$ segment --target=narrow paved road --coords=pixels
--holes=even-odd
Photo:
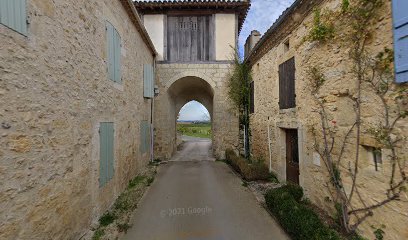
[[[176,154],[172,161],[160,167],[156,179],[141,201],[132,221],[132,227],[122,240],[270,240],[281,240],[288,239],[282,230],[266,211],[258,203],[250,191],[242,185],[241,180],[231,171],[227,165],[221,162],[215,162],[210,156],[211,142],[207,140],[189,138],[181,151]]]

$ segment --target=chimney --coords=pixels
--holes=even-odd
[[[260,40],[261,36],[260,32],[254,29],[248,37],[245,44],[244,51],[245,49],[244,55],[245,58],[249,55],[251,51],[255,46],[259,40]]]

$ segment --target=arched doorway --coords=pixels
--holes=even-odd
[[[205,107],[205,106],[198,102],[194,100],[185,104],[180,110],[177,117],[177,121],[176,125],[177,129],[177,143],[179,147],[182,142],[187,142],[195,140],[203,140],[208,139],[209,141],[212,137],[212,133],[211,116],[209,112]]]
[[[239,134],[238,129],[238,117],[231,109],[226,93],[226,76],[228,68],[220,68],[214,65],[214,68],[202,69],[200,68],[187,70],[179,66],[180,69],[173,69],[164,64],[158,66],[158,80],[159,95],[155,98],[154,123],[154,142],[155,158],[163,159],[169,159],[177,152],[177,136],[176,125],[178,114],[182,107],[187,103],[191,101],[196,101],[202,104],[208,111],[211,119],[212,147],[212,156],[218,159],[223,159],[225,156],[225,150],[228,148],[236,149],[239,144],[236,140]],[[221,71],[226,72],[221,75]]]
[[[173,83],[169,88],[167,92],[171,99],[175,107],[173,115],[174,117],[174,136],[177,149],[177,146],[180,141],[180,137],[177,130],[177,121],[181,110],[186,104],[195,102],[205,107],[206,111],[208,111],[209,117],[211,120],[213,113],[213,105],[214,91],[212,87],[209,83],[202,79],[198,77],[190,77],[181,78]],[[201,116],[197,116],[195,120],[199,120]],[[175,150],[173,148],[173,153]]]

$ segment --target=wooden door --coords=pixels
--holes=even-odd
[[[298,133],[297,129],[286,129],[286,180],[293,183],[298,184],[299,184],[299,160],[298,139]]]

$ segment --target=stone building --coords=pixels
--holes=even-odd
[[[211,114],[213,135],[213,152],[217,158],[223,158],[226,148],[238,148],[238,118],[231,110],[227,97],[226,84],[239,33],[249,8],[249,1],[243,0],[229,1],[225,0],[209,1],[196,1],[136,1],[135,5],[138,11],[142,16],[143,22],[157,50],[158,54],[156,65],[156,83],[160,94],[155,100],[155,157],[165,159],[171,157],[175,150],[177,141],[176,126],[177,115],[182,107],[191,100],[195,100],[203,104]]]
[[[128,182],[145,167],[150,158],[148,130],[151,120],[151,92],[144,91],[144,75],[149,75],[155,60],[156,52],[131,0],[67,0],[63,1],[41,0],[6,0],[0,2],[0,184],[0,239],[29,239],[33,240],[56,239],[79,239],[127,186]]]
[[[206,2],[194,1],[134,2],[130,0],[53,1],[49,0],[0,0],[0,147],[0,239],[79,239],[127,186],[128,181],[140,172],[153,157],[153,140],[157,158],[170,158],[175,150],[176,142],[176,116],[183,105],[191,100],[198,100],[209,110],[212,120],[214,151],[217,157],[222,157],[226,148],[237,147],[238,125],[237,116],[230,110],[226,95],[226,84],[233,51],[237,44],[237,37],[249,7],[249,1],[243,0],[230,1],[224,0]]]
[[[321,14],[331,11],[335,12],[341,9],[342,0],[318,0],[316,1],[297,1],[284,12],[246,56],[246,62],[252,67],[254,86],[254,111],[251,115],[252,151],[253,155],[264,159],[281,181],[289,181],[300,184],[304,189],[307,197],[315,204],[332,214],[334,212],[332,198],[326,185],[331,183],[327,175],[327,169],[315,147],[322,144],[320,138],[316,138],[312,130],[321,124],[318,106],[311,91],[309,75],[311,67],[318,66],[326,79],[318,95],[327,107],[331,130],[335,129],[337,136],[344,136],[354,123],[356,118],[352,100],[356,93],[355,77],[352,72],[352,63],[349,57],[350,45],[335,39],[322,44],[317,41],[308,41],[307,38],[316,18],[314,9],[322,9]],[[380,99],[370,91],[367,84],[363,82],[362,97],[362,131],[359,148],[360,156],[358,181],[359,195],[369,204],[375,204],[384,199],[390,173],[390,150],[377,142],[369,132],[370,128],[384,122],[384,116]],[[407,38],[396,38],[393,43],[393,15],[391,9],[391,1],[385,1],[374,21],[372,38],[367,43],[367,50],[374,55],[384,51],[384,47],[396,50],[396,82],[392,87],[393,94],[406,88],[406,71],[399,70],[403,59],[407,60],[406,45]],[[363,235],[373,239],[373,226],[385,225],[386,239],[408,239],[408,205],[406,192],[400,195],[401,201],[395,201],[375,210],[373,215],[359,229]],[[340,166],[346,191],[350,190],[351,178],[348,172],[348,167],[354,163],[356,137],[350,137],[346,145],[343,162]],[[397,146],[397,151],[403,163],[402,168],[406,172],[408,121],[404,119],[397,122],[394,138],[398,135],[401,139]],[[391,95],[386,96],[392,110],[391,116],[395,116],[396,105],[392,103]],[[405,1],[393,0],[400,4],[400,9],[405,9],[405,22],[407,5]],[[336,143],[333,150],[335,157],[340,154],[340,144]],[[247,42],[256,41],[258,36],[250,36]],[[407,103],[402,102],[402,108],[407,109]],[[394,16],[401,12],[395,9]],[[355,128],[350,135],[355,136]]]

